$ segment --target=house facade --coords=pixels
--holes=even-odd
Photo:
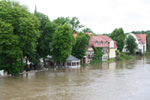
[[[137,34],[129,33],[126,38],[130,35],[134,37],[136,41],[137,47],[136,51],[137,53],[141,53],[145,54],[146,52],[146,34]],[[128,52],[126,48],[126,45],[125,45],[122,52]],[[126,42],[126,39],[125,40]]]
[[[112,59],[116,57],[117,44],[116,41],[113,40],[107,36],[103,35],[98,35],[94,36],[89,33],[88,33],[91,37],[90,41],[89,42],[89,46],[86,53],[87,55],[87,59],[88,57],[87,63],[89,63],[94,57],[94,51],[92,47],[94,46],[96,48],[97,47],[101,47],[103,52],[103,55],[102,60],[104,61],[108,60],[108,58]]]

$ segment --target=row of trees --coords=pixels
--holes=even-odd
[[[48,54],[49,55],[52,55],[54,61],[66,62],[66,61],[70,54],[74,55],[75,56],[80,59],[82,59],[85,55],[85,51],[88,45],[88,44],[90,37],[82,32],[79,33],[76,39],[74,37],[72,33],[73,32],[77,32],[78,30],[79,29],[85,27],[82,25],[80,25],[80,20],[79,22],[78,18],[74,17],[70,19],[69,17],[63,18],[65,17],[60,17],[53,21],[49,20],[48,16],[45,15],[41,13],[35,11],[34,14],[33,14],[29,12],[27,7],[19,4],[18,2],[3,0],[1,0],[0,3],[0,57],[0,69],[3,69],[7,71],[12,74],[17,74],[24,70],[25,64],[22,62],[25,57],[34,63],[35,66],[39,64],[39,59],[42,58],[46,58]],[[87,28],[83,32],[91,31],[91,30]]]

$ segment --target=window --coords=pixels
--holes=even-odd
[[[96,46],[98,44],[97,40],[96,42]]]
[[[105,45],[108,45],[108,42],[105,42]]]
[[[103,42],[101,41],[100,45],[102,46]]]

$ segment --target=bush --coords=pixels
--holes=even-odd
[[[135,58],[131,55],[129,55],[125,53],[121,53],[120,56],[119,55],[116,59],[116,61],[120,61],[132,59]]]
[[[150,56],[150,52],[146,52],[146,56]]]
[[[86,63],[84,63],[80,65],[84,66],[88,66],[90,65]]]
[[[110,63],[116,61],[113,59],[108,59],[106,62]]]
[[[90,64],[101,63],[102,63],[102,60],[99,60],[95,59],[91,61]]]
[[[120,56],[121,57],[117,57],[116,60],[117,61],[123,61],[124,59],[124,58]]]

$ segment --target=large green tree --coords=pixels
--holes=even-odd
[[[51,48],[51,53],[50,53],[51,55],[53,60],[56,61],[60,61],[62,64],[62,62],[66,62],[68,57],[69,57],[72,51],[72,46],[75,42],[75,39],[72,33],[72,30],[70,26],[66,23],[67,24],[61,25],[63,26],[58,26],[53,36],[53,37],[52,41],[53,40],[51,44],[52,50]]]
[[[121,28],[117,29],[117,28],[110,34],[110,38],[111,38],[117,42],[117,46],[119,51],[122,52],[122,50],[124,46],[125,42],[124,43],[125,39],[125,35],[123,29]]]
[[[135,54],[135,51],[137,47],[136,40],[133,36],[129,35],[126,40],[126,48],[130,53],[131,54]]]
[[[87,34],[81,32],[79,33],[78,34],[76,38],[76,42],[74,46],[73,44],[72,55],[73,55],[78,58],[81,59],[85,58],[83,57],[86,56],[86,50],[88,47],[89,42],[90,38],[91,37]]]
[[[78,18],[76,17],[71,18],[71,19],[68,17],[64,18],[66,17],[59,17],[52,22],[56,23],[59,27],[59,25],[64,25],[62,24],[68,23],[72,29],[73,32],[77,32],[80,28],[84,27],[84,25],[80,25],[80,22]]]
[[[39,58],[46,58],[47,56],[48,54],[49,56],[50,51],[51,47],[50,49],[50,44],[52,41],[52,37],[54,33],[56,26],[54,23],[49,20],[48,16],[45,15],[41,13],[35,11],[34,15],[39,19],[41,24],[40,25],[39,30],[41,34],[40,38],[38,40],[38,44],[36,48],[36,52],[31,52],[30,57],[31,57],[34,64],[38,64]]]
[[[22,70],[24,65],[23,66],[22,60],[24,56],[28,56],[31,51],[35,51],[36,46],[37,44],[37,40],[40,36],[40,34],[38,30],[39,26],[39,21],[33,14],[29,13],[27,7],[21,5],[17,2],[4,0],[1,0],[0,3],[0,56],[1,54],[0,61],[0,69],[4,69],[13,74],[14,73],[18,73]]]
[[[147,52],[150,52],[150,32],[148,32],[146,38],[147,48]]]

